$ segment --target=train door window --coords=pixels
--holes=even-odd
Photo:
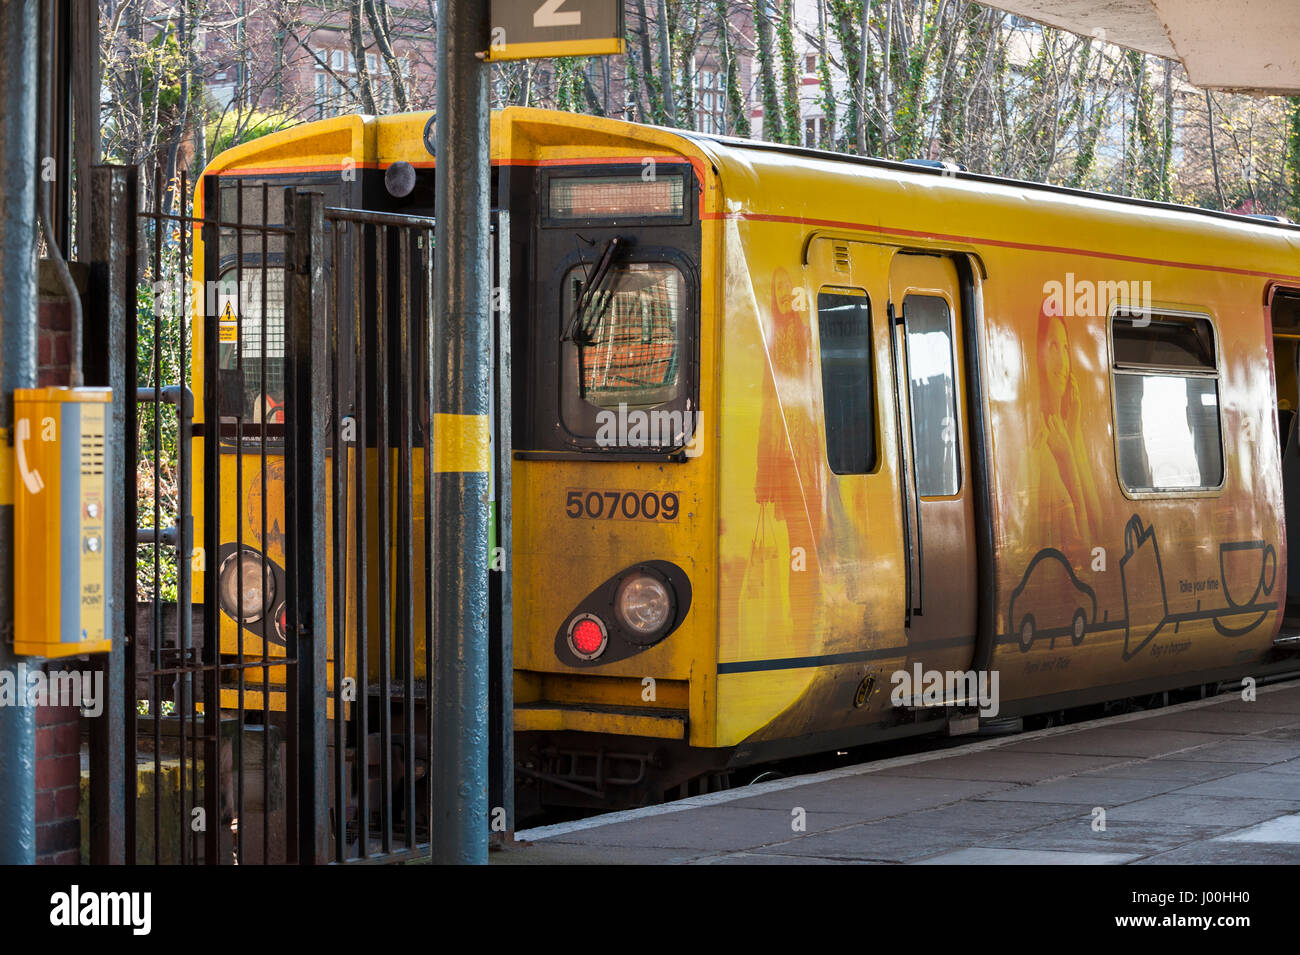
[[[280,436],[277,426],[284,424],[285,335],[284,314],[284,187],[252,179],[234,178],[220,182],[219,274],[216,301],[221,378],[223,414],[234,414],[234,406],[239,406],[245,440],[259,440],[260,425],[268,424],[268,438]]]
[[[279,267],[244,267],[238,276],[233,268],[223,273],[221,287],[224,292],[220,306],[220,367],[224,370],[242,369],[243,394],[242,399],[243,418],[246,423],[283,424],[285,335],[284,324],[284,269]]]
[[[954,364],[954,346],[951,311],[945,298],[933,295],[912,294],[905,297],[903,305],[906,331],[906,354],[909,377],[913,443],[915,458],[917,492],[920,497],[953,496],[960,490],[957,438],[957,415]]]
[[[866,474],[875,468],[876,454],[870,313],[870,302],[865,292],[858,289],[825,288],[819,292],[817,302],[819,341],[827,457],[832,471],[837,474]]]
[[[1160,314],[1145,316],[1114,315],[1111,320],[1117,458],[1120,480],[1130,492],[1213,489],[1222,485],[1223,469],[1216,344],[1212,323],[1205,317]]]

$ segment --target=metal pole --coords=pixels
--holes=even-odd
[[[86,378],[90,384],[111,387],[114,392],[109,440],[112,447],[124,449],[123,461],[136,461],[136,300],[137,296],[136,235],[138,200],[136,167],[90,166],[90,181],[80,193],[89,203],[80,207],[94,219],[90,242],[83,247],[83,256],[91,262]],[[127,741],[135,739],[134,727],[126,723],[135,699],[136,548],[133,536],[138,523],[133,467],[116,472],[123,506],[111,510],[113,540],[124,542],[118,552],[122,561],[110,588],[114,639],[112,650],[95,664],[103,670],[107,697],[103,714],[91,722],[89,819],[91,864],[120,864],[135,858],[134,801],[127,812],[127,759],[134,765],[134,749],[128,757]]]
[[[325,439],[330,430],[325,321],[328,308],[324,245],[324,203],[321,193],[298,193],[286,187],[284,205],[291,259],[285,286],[285,314],[289,361],[286,368],[286,422],[285,441],[287,521],[286,562],[289,580],[287,652],[297,663],[289,669],[289,702],[297,701],[299,830],[297,863],[326,864],[330,857],[330,843],[327,732],[327,571]]]
[[[0,480],[0,634],[0,671],[8,671],[17,680],[17,661],[12,651],[14,601],[13,584],[14,545],[12,488],[8,476],[13,466],[9,438],[13,425],[13,390],[36,385],[37,282],[35,257],[37,161],[36,153],[38,0],[13,0],[0,4],[0,39],[5,67],[0,76],[0,310],[0,442],[5,473]],[[35,730],[34,709],[24,706],[0,706],[0,864],[35,864]],[[14,687],[25,696],[26,686]]]
[[[437,863],[485,864],[488,850],[488,543],[490,334],[489,197],[489,147],[488,66],[476,55],[488,49],[488,0],[439,0],[437,119],[435,306],[433,390],[435,415],[433,425],[436,519],[434,560],[425,567],[435,594],[434,750],[432,768],[432,853]]]

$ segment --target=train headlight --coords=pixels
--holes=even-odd
[[[617,589],[614,604],[616,616],[620,624],[634,640],[650,642],[659,637],[666,629],[672,619],[673,605],[672,595],[667,584],[657,577],[643,572],[638,572],[624,579]]]
[[[260,553],[250,550],[230,554],[223,562],[218,573],[219,598],[223,611],[232,618],[245,624],[251,624],[261,619],[267,606],[275,598],[275,580],[270,565]],[[242,593],[242,609],[240,601]]]
[[[573,619],[568,630],[568,641],[570,650],[582,660],[594,660],[603,654],[608,644],[608,634],[605,624],[594,614],[581,614]]]

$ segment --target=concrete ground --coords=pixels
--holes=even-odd
[[[1254,702],[1232,694],[1156,710],[974,743],[964,747],[895,758],[521,832],[519,845],[492,855],[492,864],[969,864],[1165,864],[1300,863],[1300,682],[1259,688]]]

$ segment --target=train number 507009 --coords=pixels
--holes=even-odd
[[[671,522],[677,519],[679,511],[679,496],[677,492],[629,491],[569,489],[566,493],[565,512],[569,518],[638,520]]]

